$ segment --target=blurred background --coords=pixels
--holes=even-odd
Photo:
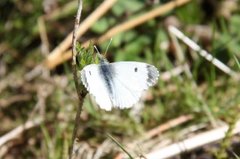
[[[80,129],[79,158],[89,159],[110,158],[121,159],[127,154],[106,134],[111,134],[133,156],[144,156],[151,152],[199,134],[228,124],[230,126],[225,136],[214,143],[209,143],[180,154],[174,154],[172,158],[210,159],[215,158],[240,158],[240,138],[239,134],[233,134],[234,126],[239,121],[240,99],[239,79],[240,39],[240,2],[236,0],[118,0],[83,0],[83,7],[78,41],[86,48],[91,40],[98,47],[101,52],[105,52],[112,37],[112,41],[107,51],[106,57],[110,62],[121,61],[139,61],[148,63],[156,66],[160,73],[160,78],[157,84],[143,95],[142,100],[131,109],[123,110],[115,110],[108,112],[101,110],[88,95],[85,99],[81,119]],[[29,1],[19,0],[0,0],[0,122],[0,158],[8,159],[19,158],[46,158],[53,159],[67,158],[73,130],[78,100],[71,70],[71,35],[78,4],[76,0],[33,0]],[[202,57],[199,52],[176,37],[175,33],[168,30],[170,25],[175,27],[201,47],[226,65],[229,71],[223,71],[216,65]]]

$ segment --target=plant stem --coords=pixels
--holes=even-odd
[[[75,151],[74,145],[76,142],[74,141],[78,141],[78,130],[80,123],[80,117],[82,109],[84,97],[85,97],[86,93],[82,90],[80,86],[79,79],[77,71],[76,58],[77,54],[76,45],[77,41],[76,36],[76,32],[79,26],[80,22],[81,15],[82,9],[82,0],[78,0],[78,9],[77,14],[75,19],[75,23],[73,31],[72,44],[72,69],[73,77],[78,96],[79,101],[78,102],[78,106],[76,115],[75,120],[74,128],[72,136],[72,142],[70,148],[69,155],[69,159],[72,159],[73,156]]]

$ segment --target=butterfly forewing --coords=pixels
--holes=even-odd
[[[119,79],[128,86],[131,90],[140,91],[148,89],[148,87],[153,86],[157,82],[159,75],[159,73],[157,69],[152,65],[140,62],[117,62],[113,63],[110,63],[111,67],[113,67],[115,77]]]
[[[154,85],[158,79],[159,73],[157,69],[154,66],[139,62],[114,62],[116,63],[111,63],[109,64],[113,71],[114,71],[113,76],[114,97],[113,100],[114,107],[125,108],[129,108],[139,100],[142,94],[143,90],[145,90],[150,86]]]
[[[99,66],[101,65],[92,64],[85,67],[84,68],[81,72],[81,79],[83,83],[83,84],[90,93],[92,95],[93,95],[97,103],[100,107],[101,108],[107,110],[111,110],[112,106],[112,103],[110,99],[109,93],[106,86],[105,85],[104,80],[100,75],[100,71]]]

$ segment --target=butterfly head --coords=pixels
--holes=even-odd
[[[100,64],[105,64],[109,63],[104,56],[99,53],[97,53],[97,56],[100,62]]]
[[[97,52],[97,56],[100,62],[100,64],[104,64],[109,63],[106,59],[99,51],[95,45],[94,47]]]

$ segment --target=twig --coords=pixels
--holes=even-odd
[[[41,51],[42,49],[42,53],[45,57],[46,56],[49,54],[49,42],[46,29],[44,18],[41,16],[38,18],[38,22],[39,32],[42,44],[42,48]]]
[[[83,102],[84,96],[85,98],[86,93],[83,92],[80,87],[78,74],[77,71],[76,58],[77,54],[76,45],[77,40],[76,36],[76,32],[79,27],[81,15],[82,9],[82,0],[79,0],[78,3],[78,9],[76,17],[75,22],[72,39],[72,71],[75,84],[75,85],[77,92],[79,101],[78,104],[77,111],[75,119],[75,123],[73,132],[72,137],[72,144],[70,148],[69,155],[69,159],[72,159],[72,156],[74,156],[75,149],[75,145],[79,144],[78,143],[78,141],[77,132],[79,127],[80,121],[80,115],[82,110]]]
[[[9,141],[19,137],[23,132],[34,127],[38,126],[43,122],[43,118],[35,118],[35,119],[27,121],[27,122],[22,125],[21,125],[4,135],[5,136],[0,137],[0,147],[1,147]]]
[[[174,34],[174,35],[180,39],[192,49],[197,52],[199,53],[199,55],[203,57],[225,73],[231,76],[236,76],[236,73],[233,71],[226,65],[220,61],[216,58],[211,55],[211,54],[204,50],[197,44],[189,38],[186,36],[180,31],[175,27],[173,26],[169,26],[169,31]]]
[[[215,142],[224,138],[227,131],[228,131],[229,127],[228,125],[218,128],[199,134],[194,136],[188,139],[172,144],[168,146],[155,151],[150,153],[146,155],[145,154],[146,158],[153,159],[163,159],[171,157],[186,151],[189,151],[199,147],[201,147],[207,144],[209,144],[213,142]],[[233,135],[236,134],[240,133],[240,119],[236,124],[234,129],[232,133]]]
[[[134,19],[125,22],[116,26],[111,29],[106,33],[100,37],[95,39],[91,39],[82,44],[82,46],[88,46],[90,42],[91,41],[95,43],[101,43],[124,31],[126,31],[135,27],[158,16],[160,16],[172,10],[177,7],[181,6],[191,1],[192,0],[176,0],[163,5],[162,5],[153,10],[146,13]],[[62,48],[61,43],[58,47],[58,52],[57,50],[52,52],[50,56],[48,56],[48,57],[44,63],[47,68],[52,69],[63,62],[70,59],[72,55],[71,50],[69,50],[64,53],[61,53],[67,49],[68,48],[60,49]],[[83,26],[83,23],[79,28],[86,30]],[[83,34],[83,30],[80,35],[79,36]],[[90,17],[89,15],[88,20]]]
[[[72,40],[73,33],[70,33],[62,42],[62,43],[57,46],[50,54],[44,62],[44,65],[48,68],[53,68],[57,65],[68,59],[70,59],[71,55],[71,51],[68,57],[67,59],[65,54],[62,53],[64,52],[70,47]],[[103,15],[114,5],[117,0],[105,0],[94,12],[85,19],[76,31],[76,37],[78,38],[84,34],[99,18]]]
[[[0,108],[5,108],[10,105],[17,102],[21,102],[26,101],[31,99],[33,97],[29,94],[24,94],[20,95],[17,95],[10,97],[7,99],[0,99]]]

